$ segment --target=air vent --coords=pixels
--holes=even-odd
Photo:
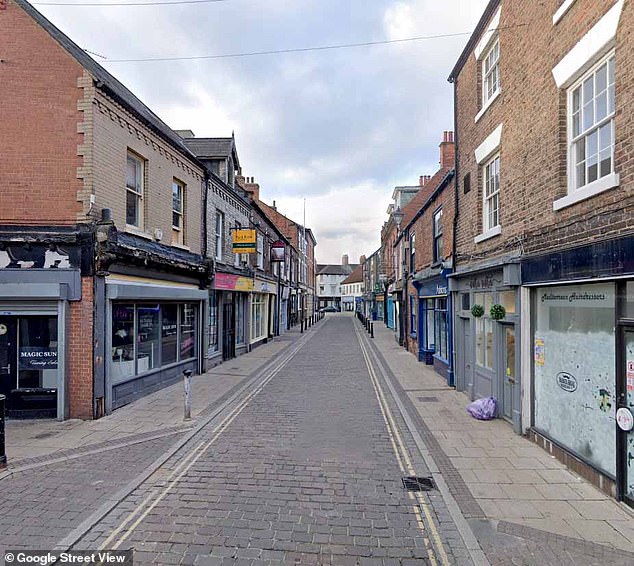
[[[428,491],[436,489],[435,483],[431,477],[424,477],[410,476],[402,478],[403,485],[406,490],[411,492]]]

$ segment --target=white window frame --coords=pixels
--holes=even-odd
[[[500,202],[500,155],[498,152],[488,160],[483,166],[483,232],[487,233],[497,228],[501,225],[500,220],[501,203]],[[492,211],[491,204],[494,199],[497,204],[495,212],[496,212],[497,222],[491,223],[491,215]],[[489,183],[497,183],[489,195],[488,193]],[[489,177],[488,174],[492,167],[496,169],[493,177]]]
[[[145,166],[145,160],[132,151],[128,150],[126,164],[126,200],[125,205],[126,225],[134,229],[142,230],[144,223],[144,188]],[[127,199],[129,193],[135,195],[137,203],[137,214],[136,223],[128,223]],[[136,173],[135,184],[133,187],[128,181],[128,174],[127,167],[130,162],[134,162],[136,166]]]
[[[175,178],[174,178],[172,184],[172,244],[181,245],[185,245],[185,198],[186,184]],[[180,194],[180,211],[174,205],[174,191],[178,187]],[[177,224],[173,223],[175,218],[177,219]]]
[[[580,77],[568,88],[567,97],[567,152],[568,184],[567,195],[553,202],[553,209],[558,210],[594,196],[619,185],[619,176],[615,169],[615,99],[610,112],[610,85],[615,93],[615,85],[609,83],[609,65],[615,66],[615,54],[612,50]],[[583,131],[583,99],[579,100],[579,110],[580,132],[575,136],[574,129],[574,97],[576,90],[583,97],[583,86],[588,79],[593,78],[593,93],[592,104],[593,112],[596,116],[596,79],[598,71],[608,65],[606,85],[606,97],[607,113],[600,121],[594,121],[591,126]],[[601,144],[600,129],[611,123],[610,134],[610,155],[611,171],[600,177],[601,158]],[[587,183],[588,167],[588,156],[587,151],[588,138],[597,132],[596,153],[597,178]],[[584,172],[586,182],[582,186],[578,184],[577,156],[576,147],[583,139],[586,153],[584,157]]]
[[[500,53],[499,36],[496,36],[491,45],[487,50],[482,58],[481,69],[482,75],[482,107],[483,109],[489,106],[498,95],[501,89],[500,78]],[[493,91],[489,93],[488,83],[487,79],[495,73],[495,87]],[[487,71],[486,67],[490,57],[494,55],[497,54],[489,70]]]
[[[442,224],[443,208],[439,207],[433,214],[432,222],[433,236],[433,263],[441,262],[444,259],[443,254],[443,229]]]
[[[224,214],[221,210],[216,210],[215,225],[215,244],[216,242],[215,259],[218,261],[222,261],[223,256],[224,238]]]
[[[257,234],[257,268],[263,269],[264,265],[264,240],[262,235]]]

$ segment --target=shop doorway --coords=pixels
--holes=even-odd
[[[233,298],[231,300],[223,304],[223,349],[222,347],[223,360],[227,360],[235,358],[235,324],[234,307]]]
[[[520,413],[519,408],[519,378],[516,355],[516,342],[515,329],[514,325],[506,324],[499,324],[499,334],[500,346],[498,349],[501,355],[500,366],[504,374],[502,377],[502,390],[499,398],[500,402],[498,411],[498,415],[508,421],[513,423],[517,430],[519,426]]]
[[[11,391],[17,387],[17,333],[16,329],[17,325],[15,318],[4,317],[0,317],[0,394],[4,395],[9,403]]]
[[[621,331],[619,351],[620,352],[618,388],[618,409],[622,410],[622,418],[618,421],[621,423],[617,431],[617,452],[618,456],[617,475],[619,498],[634,507],[634,430],[623,430],[623,426],[629,429],[628,422],[631,418],[627,411],[634,417],[634,325],[621,327]]]
[[[463,317],[457,317],[458,329],[456,338],[459,342],[457,350],[457,364],[458,372],[456,385],[458,390],[467,392],[470,397],[473,398],[473,353],[471,334],[471,319]]]
[[[55,418],[57,413],[58,354],[57,316],[2,316],[0,320],[0,394],[6,395],[6,404],[7,416],[15,418]]]

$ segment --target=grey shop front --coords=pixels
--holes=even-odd
[[[506,263],[493,267],[456,273],[449,277],[449,289],[452,294],[454,309],[454,358],[455,381],[457,389],[468,393],[472,399],[494,396],[498,404],[498,416],[512,423],[515,431],[521,433],[520,329],[520,304],[519,289],[521,272],[519,263]],[[491,308],[494,304],[504,306],[505,316],[495,320],[491,315]],[[484,315],[477,317],[472,314],[473,305],[483,306]]]
[[[192,285],[172,284],[166,281],[139,282],[120,276],[107,278],[106,289],[106,301],[105,339],[107,356],[105,387],[106,399],[106,413],[181,379],[183,370],[190,369],[196,372],[202,372],[201,353],[207,350],[203,349],[204,319],[209,291],[199,289]]]

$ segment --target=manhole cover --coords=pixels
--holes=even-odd
[[[423,491],[429,491],[436,488],[434,481],[431,477],[422,477],[411,476],[402,478],[403,485],[405,489],[412,492]]]
[[[417,400],[420,402],[437,402],[440,400],[436,397],[432,397],[434,396],[424,397],[417,397]]]

